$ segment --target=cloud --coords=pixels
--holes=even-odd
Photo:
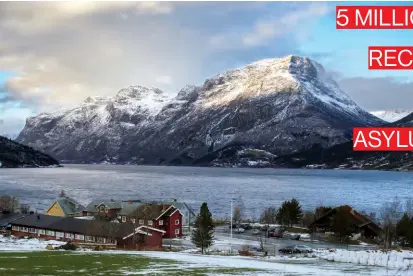
[[[370,111],[396,109],[413,109],[413,81],[401,81],[391,77],[366,78],[362,77],[356,77],[348,78],[342,77],[338,79],[339,86],[356,102],[362,107]],[[337,74],[335,74],[336,78]]]
[[[161,76],[156,79],[156,81],[157,83],[165,85],[171,85],[173,82],[173,78],[170,76]]]
[[[172,12],[174,8],[170,3],[166,2],[156,2],[144,1],[142,2],[138,2],[136,8],[138,13],[143,14],[151,13],[152,14],[168,14]]]
[[[307,25],[320,18],[328,13],[329,9],[328,3],[323,2],[306,4],[286,6],[281,12],[276,13],[269,18],[257,20],[249,31],[245,31],[233,30],[228,32],[215,35],[210,38],[210,45],[217,47],[221,47],[225,49],[235,45],[247,47],[253,47],[265,45],[287,34],[291,34],[298,40],[307,39],[309,35]]]

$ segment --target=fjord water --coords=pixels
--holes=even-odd
[[[20,169],[0,169],[0,194],[8,194],[18,196],[23,203],[29,203],[33,210],[44,211],[63,188],[69,196],[76,199],[82,204],[86,204],[93,199],[143,199],[147,200],[172,199],[183,200],[197,209],[203,201],[207,201],[214,216],[226,218],[230,216],[230,199],[234,197],[234,204],[241,204],[250,217],[258,217],[262,209],[271,206],[279,206],[282,201],[295,197],[300,201],[304,209],[312,209],[318,205],[335,205],[346,204],[367,212],[378,212],[383,203],[397,197],[404,202],[409,197],[413,197],[413,174],[404,172],[328,170],[261,169],[185,167],[94,165],[66,165],[62,168]]]

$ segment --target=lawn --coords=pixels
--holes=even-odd
[[[194,275],[229,274],[235,275],[247,272],[256,272],[251,269],[229,268],[195,267],[189,264],[183,262],[147,257],[138,255],[108,254],[77,252],[47,251],[40,252],[11,252],[0,253],[0,275],[103,275]]]

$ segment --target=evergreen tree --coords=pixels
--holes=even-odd
[[[409,214],[405,213],[404,214],[400,221],[397,223],[396,228],[396,235],[400,241],[402,246],[412,246],[413,244],[413,219],[409,218]]]
[[[351,223],[349,219],[348,215],[343,209],[339,208],[335,214],[333,216],[333,222],[331,226],[331,230],[339,237],[341,243],[342,240],[343,242],[343,238],[347,237],[352,233],[351,228]]]
[[[192,232],[191,236],[191,240],[195,245],[196,247],[201,248],[202,255],[205,250],[213,244],[214,234],[214,226],[211,213],[209,210],[206,201],[201,206],[200,211],[195,220],[195,227],[196,229]]]
[[[291,201],[284,201],[281,206],[278,212],[277,217],[277,221],[282,224],[290,227],[294,224],[297,224],[301,219],[303,215],[303,213],[301,207],[299,203],[294,197]]]

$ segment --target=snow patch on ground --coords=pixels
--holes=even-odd
[[[365,251],[353,251],[343,250],[337,249],[335,252],[323,251],[317,254],[319,258],[324,259],[329,261],[350,263],[371,266],[376,266],[392,268],[403,269],[409,268],[413,269],[413,252],[409,251],[400,251],[402,252],[395,251],[385,252],[377,250]]]
[[[20,239],[12,237],[6,237],[2,235],[0,235],[0,251],[33,251],[46,250],[47,245],[52,245],[53,247],[63,245],[67,243],[65,242],[49,240],[51,241],[44,241],[37,239],[33,238],[29,239],[28,238]]]

